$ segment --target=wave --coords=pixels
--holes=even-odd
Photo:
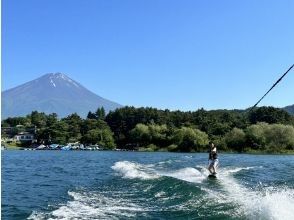
[[[291,208],[294,203],[294,190],[286,187],[278,189],[274,187],[267,187],[260,185],[257,187],[249,188],[239,176],[233,174],[246,170],[255,170],[263,168],[258,166],[236,167],[221,167],[218,171],[218,177],[216,181],[207,180],[208,171],[206,166],[188,167],[173,170],[170,166],[164,168],[160,165],[163,163],[145,164],[127,161],[118,161],[111,167],[115,173],[125,179],[132,179],[145,180],[143,184],[135,182],[130,193],[130,187],[125,188],[118,188],[119,191],[83,192],[69,191],[68,194],[72,199],[63,204],[59,204],[55,210],[47,212],[33,212],[29,219],[134,219],[142,217],[149,217],[153,215],[170,214],[177,211],[180,217],[187,218],[192,216],[209,217],[229,216],[236,219],[269,219],[278,220],[283,219],[287,220],[294,219],[294,213]],[[196,184],[183,184],[178,181],[175,185],[175,179],[182,180],[187,182],[198,183]],[[171,163],[168,159],[165,163]]]
[[[231,214],[236,216],[234,217],[242,217],[246,216],[252,219],[271,219],[276,220],[283,219],[287,220],[294,219],[294,213],[290,207],[292,207],[294,203],[294,190],[289,188],[279,189],[271,187],[263,187],[258,189],[248,188],[233,177],[233,174],[246,170],[251,170],[262,169],[262,166],[250,166],[246,167],[237,167],[229,168],[227,167],[218,169],[218,179],[217,183],[221,186],[222,190],[217,189],[217,184],[214,189],[209,186],[202,184],[201,189],[207,193],[207,197],[213,199],[218,204],[234,204],[238,206],[237,211]],[[171,173],[171,175],[167,174],[162,174],[165,175],[170,176],[187,181],[192,182],[201,183],[209,173],[205,166],[196,166],[198,169],[190,168],[185,168]]]
[[[162,176],[172,177],[178,179],[189,182],[195,183],[199,183],[206,179],[206,176],[202,173],[196,169],[191,167],[186,167],[188,168],[185,168],[169,172],[162,172],[161,175]]]
[[[181,180],[189,182],[193,182],[198,183],[202,181],[206,178],[205,175],[196,169],[191,167],[187,167],[182,169],[171,171],[161,171],[161,170],[156,169],[161,167],[159,166],[157,167],[153,165],[144,165],[127,161],[120,161],[115,163],[112,167],[112,169],[119,173],[124,178],[133,179],[137,178],[138,179],[146,180],[155,179],[162,177],[172,177]]]
[[[286,188],[280,189],[265,187],[260,188],[260,186],[258,190],[252,188],[248,188],[244,186],[231,175],[242,170],[246,170],[258,168],[262,167],[247,167],[241,168],[227,169],[223,171],[219,182],[224,188],[226,192],[227,192],[225,196],[220,196],[226,203],[232,202],[238,206],[237,212],[236,214],[240,216],[247,216],[251,219],[294,219],[294,212],[290,208],[294,203],[294,190]]]
[[[146,165],[145,166],[140,164],[127,161],[118,161],[120,162],[116,162],[111,168],[119,173],[124,177],[122,178],[134,179],[136,178],[146,180],[151,179],[155,179],[160,177],[154,173],[150,166]]]
[[[243,170],[248,170],[262,168],[262,166],[252,166],[250,167],[242,167],[228,168],[224,168],[220,169],[222,174],[225,175],[232,174],[230,173],[235,173],[239,172]]]
[[[127,161],[119,161],[114,164],[111,168],[114,170],[124,178],[131,179],[138,179],[145,180],[156,179],[164,176],[167,177],[172,177],[181,180],[194,183],[199,183],[206,179],[209,174],[209,172],[205,166],[196,166],[196,168],[190,167],[183,168],[178,170],[165,171],[159,170],[162,168],[161,165],[163,163],[170,163],[170,161],[166,161],[160,162],[156,164],[147,164],[145,165],[133,162]],[[258,167],[246,167],[242,168],[228,168],[219,169],[219,175],[227,175],[238,172],[242,170],[247,170],[256,168]]]
[[[293,207],[294,201],[294,190],[285,188],[285,189],[274,190],[270,189],[267,188],[264,195],[260,195],[262,196],[261,207],[265,209],[270,216],[274,219],[278,219],[293,220],[294,218],[294,214],[293,209],[290,208]]]
[[[33,212],[28,219],[36,220],[49,219],[115,219],[128,218],[135,217],[137,212],[141,213],[147,211],[147,209],[135,204],[128,200],[122,198],[108,197],[100,193],[92,192],[77,192],[69,191],[68,195],[74,199],[71,201],[66,202],[68,203],[62,205],[58,208],[49,213],[39,212]]]

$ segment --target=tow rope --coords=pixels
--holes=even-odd
[[[267,92],[261,97],[255,105],[250,108],[249,112],[254,109],[267,94],[281,81],[294,66],[294,63],[283,75],[279,78]]]

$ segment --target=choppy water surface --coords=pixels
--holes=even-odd
[[[2,219],[164,219],[294,219],[294,156],[254,155],[220,154],[220,167],[217,179],[207,179],[207,154],[199,154],[155,153],[128,152],[78,152],[46,151],[2,151]]]

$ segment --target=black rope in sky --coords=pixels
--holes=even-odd
[[[260,98],[256,104],[252,107],[251,107],[249,111],[253,110],[260,102],[276,85],[282,80],[285,75],[286,77],[286,75],[294,66],[294,64],[280,77],[273,85],[262,97],[263,98]]]

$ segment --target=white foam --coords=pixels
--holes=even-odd
[[[161,191],[155,194],[156,199],[157,198],[159,198],[164,196],[167,194],[163,191]]]
[[[294,190],[286,189],[285,189],[274,192],[270,190],[266,190],[266,192],[262,199],[261,206],[269,213],[269,217],[273,219],[278,219],[293,220],[294,218],[293,203],[294,205]]]
[[[150,179],[155,179],[160,177],[154,172],[154,171],[150,169],[150,166],[146,165],[145,166],[143,165],[127,161],[118,161],[120,162],[116,162],[111,168],[119,173],[123,176],[123,178],[133,179],[137,178],[145,180]]]
[[[203,166],[197,165],[196,168],[198,168],[202,174],[202,175],[207,176],[211,173],[208,171],[208,167],[207,166]]]
[[[243,170],[247,170],[259,168],[263,168],[261,167],[238,167],[234,168],[225,168],[221,169],[222,174],[226,174],[224,175],[228,174],[235,173],[239,172]]]
[[[105,195],[98,193],[89,193],[67,192],[74,199],[71,201],[69,201],[50,213],[39,213],[33,212],[31,216],[27,219],[115,219],[135,217],[137,212],[143,212],[148,210],[135,204],[128,200],[120,198],[113,197],[106,197]]]
[[[199,171],[196,169],[191,167],[187,167],[182,169],[170,172],[165,173],[161,173],[161,175],[166,176],[167,176],[182,180],[189,182],[199,183],[203,181],[206,177]]]
[[[119,173],[123,178],[134,179],[136,178],[144,180],[160,178],[162,176],[172,177],[178,179],[189,182],[194,182],[198,183],[202,181],[206,178],[206,176],[196,169],[191,167],[189,167],[173,171],[166,172],[155,169],[160,167],[160,162],[158,166],[158,167],[154,165],[144,165],[127,161],[120,161],[115,163],[112,167],[112,169]]]
[[[236,168],[228,170],[223,171],[220,177],[220,182],[223,186],[228,195],[220,197],[227,202],[233,202],[239,206],[237,215],[247,216],[251,219],[271,219],[275,220],[284,219],[294,219],[294,211],[289,207],[293,207],[294,201],[294,190],[288,189],[279,190],[275,190],[272,188],[261,188],[261,191],[247,188],[234,179],[231,175],[232,174],[241,170],[253,169],[257,167],[246,167],[244,168]]]
[[[170,164],[174,161],[172,160],[168,160],[164,161],[158,162],[159,165],[166,164]]]
[[[33,211],[31,215],[26,219],[31,220],[41,220],[46,219],[46,213],[39,212],[35,211]]]

